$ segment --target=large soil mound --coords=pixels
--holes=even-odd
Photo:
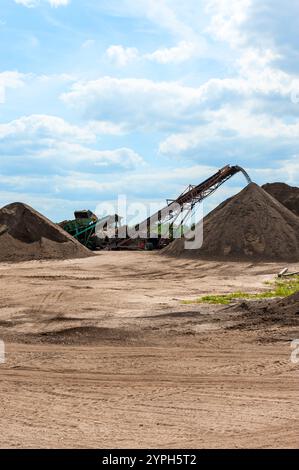
[[[290,186],[284,183],[272,183],[270,184],[265,184],[262,188],[275,198],[282,204],[299,217],[299,188]]]
[[[228,259],[235,260],[249,259],[299,261],[299,218],[290,211],[274,198],[256,184],[251,183],[237,195],[221,204],[205,218],[203,223],[204,235],[203,248],[194,250],[185,249],[185,239],[179,239],[175,241],[164,250],[165,254],[181,257],[195,258],[206,257],[213,259]]]
[[[0,261],[22,261],[36,259],[58,259],[77,258],[90,256],[92,253],[61,228],[27,205],[20,203],[13,203],[0,209]]]

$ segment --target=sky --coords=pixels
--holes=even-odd
[[[299,60],[298,38],[299,0],[142,0],[0,0],[0,206],[22,200],[55,221],[71,218],[75,209],[95,209],[101,202],[114,201],[120,195],[126,195],[129,201],[163,204],[166,198],[175,198],[190,184],[198,184],[226,164],[242,165],[258,184],[277,181],[299,186]],[[204,204],[206,212],[247,184],[242,176],[236,176]]]

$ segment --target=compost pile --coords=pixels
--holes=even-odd
[[[261,187],[275,198],[282,204],[299,217],[299,188],[290,186],[284,183],[272,183],[270,184],[266,184]]]
[[[274,261],[278,260],[293,261],[299,261],[299,218],[255,183],[251,183],[237,195],[224,202],[208,215],[203,222],[203,246],[199,249],[185,249],[185,239],[176,240],[162,251],[167,255],[179,257],[196,258],[243,260],[253,259]]]
[[[90,256],[91,252],[61,228],[33,209],[29,206],[22,203],[13,203],[0,209],[0,261],[23,261],[37,259],[57,259],[80,258]]]

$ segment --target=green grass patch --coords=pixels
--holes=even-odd
[[[295,293],[299,291],[299,276],[294,276],[294,277],[282,279],[277,279],[272,282],[268,281],[264,284],[271,286],[271,290],[258,293],[254,293],[238,292],[228,294],[220,295],[207,295],[194,300],[188,301],[183,301],[184,304],[204,303],[215,304],[229,305],[232,301],[237,300],[256,300],[270,298],[282,297],[286,297]]]

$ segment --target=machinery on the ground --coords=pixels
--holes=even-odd
[[[64,221],[59,224],[62,228],[75,238],[86,247],[92,250],[100,249],[105,247],[109,239],[109,228],[113,226],[118,226],[118,222],[122,219],[117,214],[113,215],[109,215],[100,219],[93,213],[89,210],[83,210],[79,211],[74,211],[74,220],[68,220]]]
[[[190,216],[196,205],[215,192],[218,188],[235,175],[241,172],[245,177],[248,184],[251,183],[251,179],[247,172],[240,166],[233,166],[227,165],[221,169],[216,173],[198,185],[189,185],[185,191],[175,200],[167,200],[167,205],[163,208],[139,224],[134,228],[146,237],[152,243],[154,248],[158,248],[167,245],[171,240],[171,236],[166,239],[163,235],[163,229],[159,231],[159,227],[167,226],[168,234],[173,231],[175,222],[179,219],[179,226],[183,226]],[[130,246],[131,240],[129,237],[119,241],[118,246],[119,249]],[[153,239],[151,235],[155,226],[158,227],[156,231],[159,235]]]
[[[59,224],[62,228],[84,245],[88,248],[92,250],[96,249],[95,227],[98,220],[97,216],[89,210],[84,210],[80,211],[74,211],[74,219],[64,221]]]
[[[192,213],[196,205],[215,192],[223,184],[236,174],[241,172],[249,184],[251,180],[247,172],[239,166],[233,166],[227,165],[221,169],[216,173],[198,185],[189,185],[185,191],[175,200],[167,200],[167,204],[165,207],[132,228],[137,234],[136,239],[128,235],[128,227],[120,225],[121,219],[117,214],[98,219],[97,216],[88,210],[78,211],[74,213],[76,219],[62,222],[59,225],[78,240],[84,245],[93,250],[98,249],[147,249],[160,248],[169,243],[172,239],[173,231],[179,227],[183,227],[186,222]],[[109,237],[109,227],[113,228],[112,232],[113,236]],[[163,234],[163,227],[167,227],[167,234]],[[175,224],[179,219],[179,224],[175,229]]]

